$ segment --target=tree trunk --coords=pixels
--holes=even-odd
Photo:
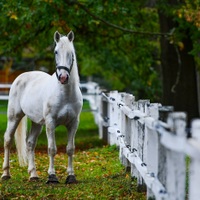
[[[195,62],[193,56],[188,53],[192,50],[192,42],[188,34],[186,29],[185,32],[186,37],[183,41],[184,47],[181,51],[177,46],[173,45],[175,44],[170,44],[169,39],[162,37],[160,42],[161,48],[161,58],[162,74],[163,94],[162,101],[163,105],[173,105],[176,112],[177,111],[186,111],[188,116],[188,122],[193,118],[199,117],[198,107],[197,82]],[[168,17],[163,13],[159,12],[160,28],[162,32],[169,32],[173,28],[177,26],[174,22],[172,18]]]

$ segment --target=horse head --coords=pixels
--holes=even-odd
[[[56,75],[59,81],[63,84],[64,84],[68,83],[69,77],[70,79],[70,75],[74,62],[74,45],[73,47],[74,33],[71,31],[69,32],[67,36],[62,36],[57,30],[54,34],[54,40],[56,44],[54,52],[55,53],[56,69]]]

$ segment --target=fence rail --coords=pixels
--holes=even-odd
[[[116,144],[119,148],[119,156],[120,160],[126,167],[131,168],[131,176],[137,178],[137,182],[138,188],[146,188],[147,192],[147,199],[166,200],[196,200],[200,198],[200,192],[199,188],[200,182],[200,119],[193,120],[191,124],[191,133],[192,137],[189,138],[186,129],[186,119],[187,117],[185,112],[173,112],[173,106],[163,106],[159,103],[152,103],[148,100],[138,100],[137,102],[132,94],[124,93],[120,93],[117,91],[112,91],[108,93],[102,93],[99,87],[95,84],[94,93],[98,96],[93,96],[95,104],[91,103],[91,108],[96,109],[94,113],[95,121],[99,128],[99,136],[105,140],[111,145]]]
[[[89,101],[92,105],[92,101],[93,102],[94,105],[96,103],[94,102],[93,101],[95,98],[94,99],[93,95],[96,95],[95,90],[95,89],[98,85],[97,83],[91,82],[88,82],[84,83],[80,83],[80,87],[83,92],[81,93],[83,93],[83,97],[84,99]],[[10,84],[0,83],[0,100],[8,100],[9,96],[9,89],[10,89],[12,84]]]
[[[11,84],[0,84],[0,92],[1,90],[0,95],[0,100],[8,100],[8,92],[11,86]]]

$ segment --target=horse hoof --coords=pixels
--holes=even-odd
[[[51,176],[50,174],[46,183],[47,184],[58,184],[59,182],[55,174],[51,174]]]
[[[32,177],[28,180],[31,182],[37,182],[39,179],[39,177]]]
[[[77,184],[78,182],[75,177],[75,175],[69,175],[66,179],[65,184]]]
[[[6,176],[2,176],[1,179],[4,180],[8,180],[12,177],[8,175],[4,175]]]

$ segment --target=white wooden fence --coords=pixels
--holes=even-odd
[[[8,100],[8,92],[3,92],[1,93],[0,94],[0,100]],[[0,84],[0,89],[10,89],[11,85],[12,84]]]
[[[166,200],[196,200],[200,199],[200,191],[199,187],[200,183],[200,119],[193,120],[191,126],[191,131],[192,137],[188,138],[186,131],[186,114],[183,112],[173,112],[173,107],[169,106],[167,107],[157,103],[152,103],[148,100],[141,100],[135,101],[135,97],[131,94],[124,93],[120,93],[116,91],[112,91],[108,93],[102,93],[97,83],[91,82],[79,85],[84,91],[84,99],[89,101],[91,109],[94,115],[95,121],[99,128],[99,136],[110,144],[116,144],[119,148],[119,156],[120,160],[126,167],[131,169],[131,176],[137,178],[138,188],[146,186],[147,190],[147,199]]]
[[[119,148],[119,156],[120,160],[126,167],[131,168],[131,176],[137,178],[138,188],[142,188],[145,184],[147,191],[147,199],[166,200],[196,200],[200,199],[200,119],[193,120],[191,124],[191,133],[192,137],[188,138],[186,130],[186,113],[182,112],[173,112],[173,107],[169,106],[163,106],[158,103],[152,103],[148,100],[141,100],[135,101],[135,97],[131,94],[124,93],[120,93],[116,91],[112,91],[108,93],[102,93],[97,84],[93,83],[94,89],[90,89],[90,94],[95,94],[91,103],[92,110],[97,110],[94,112],[95,121],[99,128],[99,136],[105,140],[111,145],[116,144]]]

